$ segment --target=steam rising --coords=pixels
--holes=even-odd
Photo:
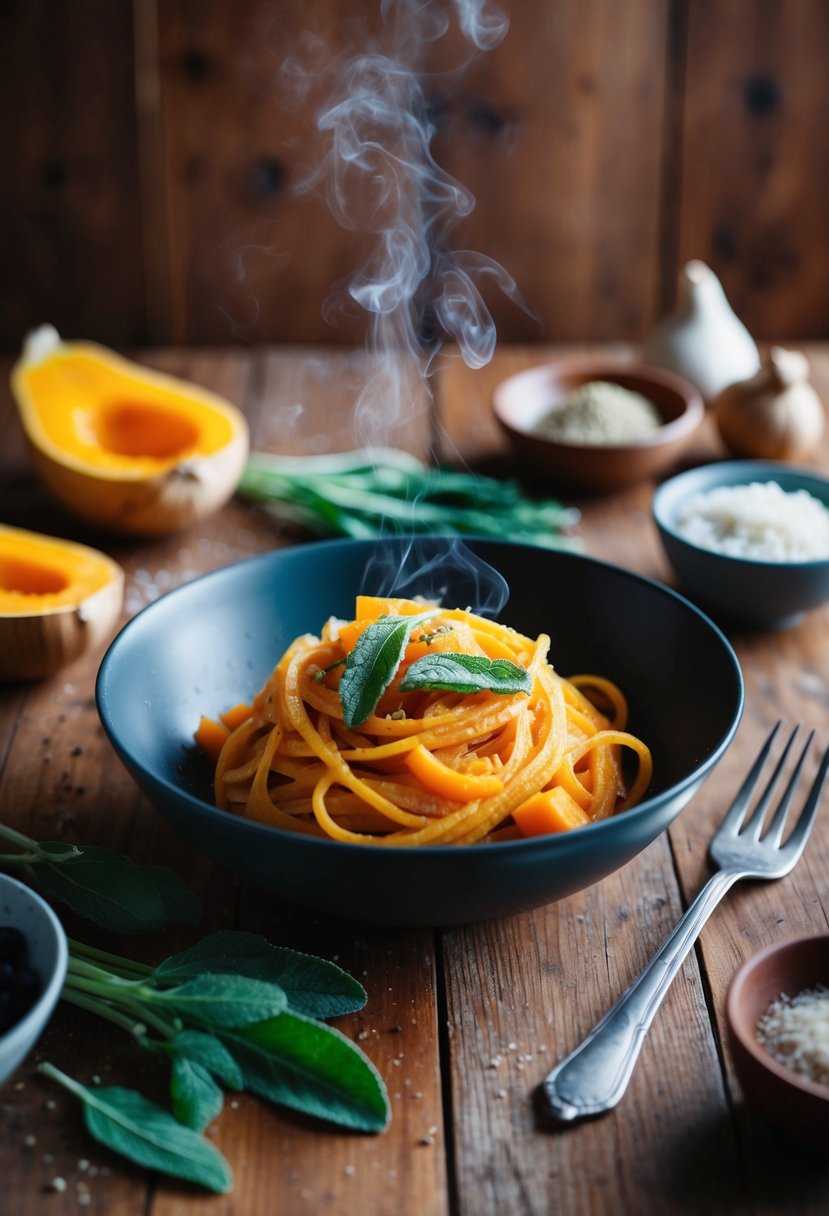
[[[363,263],[346,281],[335,285],[324,310],[328,320],[335,324],[341,313],[356,305],[369,316],[369,346],[376,362],[375,381],[363,390],[361,420],[365,442],[383,443],[391,423],[407,417],[407,403],[401,399],[390,414],[389,390],[397,377],[387,361],[410,361],[424,378],[444,337],[455,341],[466,363],[475,369],[489,362],[495,349],[495,325],[478,286],[484,278],[492,280],[510,297],[517,297],[516,283],[496,262],[477,251],[449,249],[450,230],[475,207],[472,194],[437,164],[430,148],[436,131],[417,65],[425,47],[441,38],[450,25],[447,5],[436,0],[382,0],[381,11],[385,20],[384,46],[326,65],[332,80],[328,102],[316,121],[326,149],[319,163],[300,188],[322,190],[334,219],[345,229],[371,237],[372,249]],[[504,15],[487,0],[454,0],[459,27],[477,50],[491,50],[504,37],[508,24]],[[376,407],[381,403],[386,435],[376,433]],[[297,84],[297,63],[291,62],[293,82]]]
[[[452,6],[438,0],[380,0],[384,26],[382,50],[378,44],[326,67],[331,79],[328,100],[316,123],[326,145],[321,161],[301,187],[323,191],[335,221],[371,244],[370,252],[349,279],[335,285],[324,312],[333,324],[343,312],[360,308],[368,315],[371,371],[359,395],[355,417],[360,443],[383,446],[392,430],[418,409],[433,361],[445,338],[455,342],[466,364],[476,369],[491,360],[496,342],[495,326],[480,289],[481,281],[490,280],[513,299],[517,297],[516,283],[492,258],[470,250],[453,250],[448,242],[453,226],[475,207],[472,194],[437,164],[430,148],[436,131],[417,64],[426,47],[447,33],[453,8],[460,28],[476,51],[491,51],[507,33],[507,18],[488,0],[454,0]],[[470,566],[479,569],[480,593],[464,603],[486,601],[493,612],[501,607],[507,595],[499,577],[458,543],[452,562],[443,561],[454,568],[465,586]],[[411,546],[402,569],[390,580],[398,585],[415,566],[416,546]],[[294,60],[289,67],[294,81],[306,85]]]

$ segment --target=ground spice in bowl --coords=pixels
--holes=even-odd
[[[598,380],[584,383],[575,389],[540,418],[534,428],[537,434],[566,443],[597,445],[622,445],[636,442],[656,430],[662,423],[661,416],[652,402],[643,395],[613,382]]]

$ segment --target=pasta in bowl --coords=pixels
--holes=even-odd
[[[719,760],[736,730],[743,703],[742,673],[728,641],[706,616],[676,593],[653,581],[588,557],[505,542],[466,541],[474,560],[500,572],[510,597],[497,616],[481,606],[478,570],[452,574],[449,593],[435,594],[434,571],[444,577],[455,559],[452,540],[432,538],[407,589],[387,591],[388,574],[411,556],[405,541],[324,541],[274,552],[200,578],[153,603],[122,629],[102,662],[96,691],[100,718],[115,749],[147,797],[196,847],[250,881],[292,902],[334,915],[401,925],[459,924],[499,917],[554,901],[601,879],[631,859],[672,822]],[[424,672],[459,665],[470,689],[410,686]],[[386,683],[371,680],[392,642],[376,636],[379,627],[395,633],[400,657]],[[495,682],[494,670],[507,680],[502,688],[474,686],[475,679]],[[440,608],[434,600],[480,609]]]
[[[279,828],[351,843],[405,846],[487,843],[573,829],[636,805],[651,782],[652,762],[648,746],[625,729],[628,711],[623,693],[609,679],[588,675],[563,679],[547,661],[550,641],[546,634],[534,639],[471,612],[408,599],[358,596],[352,622],[329,618],[319,636],[301,635],[288,649],[252,703],[234,706],[218,721],[202,716],[195,738],[215,763],[216,805]],[[620,754],[625,747],[638,758],[634,780],[627,782]]]

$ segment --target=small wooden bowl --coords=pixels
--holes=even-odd
[[[779,1063],[756,1039],[757,1023],[772,1003],[784,993],[792,998],[804,990],[829,985],[829,932],[781,941],[763,950],[748,960],[736,973],[729,988],[726,1007],[730,1046],[738,1078],[747,1102],[760,1111],[773,1123],[805,1142],[826,1146],[829,1141],[829,1086],[814,1082]]]
[[[672,466],[684,450],[704,415],[703,401],[695,388],[678,376],[645,364],[586,357],[555,361],[509,377],[496,388],[492,402],[494,414],[518,456],[548,475],[554,484],[588,494],[618,490],[658,476]],[[636,442],[616,445],[567,443],[536,432],[535,427],[548,410],[580,386],[591,381],[610,381],[650,399],[663,419],[661,427]]]

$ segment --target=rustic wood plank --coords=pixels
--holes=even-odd
[[[806,0],[790,5],[761,4],[751,0],[723,0],[715,5],[689,5],[683,145],[681,223],[679,249],[681,262],[697,256],[709,261],[721,277],[734,307],[756,335],[779,340],[823,337],[822,312],[829,282],[829,267],[815,253],[827,240],[826,177],[829,135],[825,124],[814,119],[829,107],[829,85],[821,66],[829,52],[829,13],[820,0]]]
[[[365,1011],[338,1023],[367,1050],[390,1087],[394,1119],[385,1136],[361,1137],[323,1129],[246,1097],[230,1103],[213,1131],[236,1171],[234,1194],[209,1201],[217,1213],[326,1211],[374,1216],[446,1216],[450,1213],[703,1211],[808,1216],[825,1210],[826,1166],[775,1138],[761,1120],[744,1112],[729,1061],[719,1056],[724,989],[742,957],[767,940],[829,922],[829,822],[824,815],[797,871],[782,883],[734,891],[709,925],[657,1018],[624,1103],[608,1117],[571,1130],[553,1132],[539,1119],[534,1092],[556,1057],[572,1047],[653,953],[703,879],[710,829],[770,720],[781,711],[810,720],[829,737],[829,609],[821,609],[799,628],[773,635],[744,631],[731,634],[746,672],[750,703],[733,749],[673,829],[615,876],[559,904],[501,922],[445,932],[435,953],[432,933],[360,926],[313,915],[243,886],[177,838],[137,791],[102,739],[91,700],[97,657],[82,659],[51,682],[0,690],[0,814],[16,827],[105,843],[176,867],[206,899],[205,927],[240,926],[333,958],[363,981],[370,996]],[[203,1209],[204,1196],[167,1180],[158,1184],[90,1143],[73,1104],[33,1075],[33,1058],[0,1094],[0,1161],[8,1204],[25,1216],[91,1205],[119,1216],[141,1209],[163,1216]],[[206,384],[241,404],[251,420],[254,446],[289,452],[349,447],[355,398],[367,372],[363,354],[292,349],[281,352],[146,352],[148,362]],[[35,518],[52,529],[113,548],[128,574],[127,615],[186,578],[287,540],[265,516],[236,500],[207,522],[160,542],[115,541],[75,525],[32,482],[7,392],[0,392],[0,429],[8,438],[0,457],[0,518]],[[437,380],[444,453],[468,452],[474,465],[505,467],[502,441],[488,410],[496,379],[551,352],[516,347],[478,374],[450,360]],[[671,582],[649,515],[651,486],[580,504],[587,551]],[[36,1052],[84,1079],[131,1083],[134,1058],[119,1033],[63,1006]],[[415,399],[415,410],[389,430],[389,440],[425,454],[429,440],[428,408]],[[163,939],[95,941],[152,960],[193,938],[184,931]],[[809,350],[817,387],[829,393],[829,356],[821,346]],[[709,418],[688,460],[720,453]],[[163,1099],[163,1073],[148,1066],[140,1085]],[[68,1182],[64,1195],[47,1191],[55,1176]],[[91,938],[89,927],[67,919],[79,936]]]
[[[433,935],[428,931],[404,933],[312,915],[247,887],[240,892],[238,925],[274,938],[274,924],[283,943],[334,959],[364,983],[369,997],[364,1012],[336,1021],[342,1031],[359,1042],[387,1082],[392,1109],[392,1124],[383,1136],[355,1136],[305,1121],[245,1098],[221,1126],[222,1147],[233,1161],[244,1163],[224,1210],[231,1213],[263,1210],[270,1204],[291,1211],[361,1212],[369,1216],[396,1216],[401,1213],[441,1216],[446,1212],[446,1167],[436,1009]],[[359,441],[392,442],[426,456],[430,431],[427,400],[410,384],[409,416],[393,425],[386,399],[380,402],[383,421],[359,422],[361,391],[373,366],[364,352],[287,348],[256,361],[257,418],[252,438],[255,448],[299,455],[346,449]],[[291,531],[268,521],[264,513],[250,512],[262,535],[282,538]],[[178,1198],[166,1190],[157,1198],[156,1216],[177,1211]]]
[[[5,151],[0,168],[0,195],[5,202],[3,226],[5,291],[0,302],[0,348],[15,350],[29,328],[49,320],[69,336],[96,336],[112,343],[144,340],[138,177],[132,71],[132,25],[130,4],[83,0],[71,6],[49,0],[37,5],[4,6],[0,62]]]
[[[0,782],[0,816],[14,826],[40,836],[93,842],[126,851],[139,861],[171,864],[199,891],[205,903],[205,929],[233,926],[264,933],[272,940],[336,959],[363,982],[369,994],[365,1011],[336,1023],[363,1046],[387,1081],[394,1117],[383,1136],[360,1136],[331,1129],[245,1096],[230,1099],[211,1133],[236,1170],[233,1194],[212,1202],[217,1212],[251,1212],[269,1208],[394,1216],[404,1211],[424,1216],[445,1216],[447,1184],[438,1042],[433,937],[429,931],[406,933],[325,920],[252,890],[239,891],[236,880],[176,836],[146,802],[113,755],[97,721],[91,692],[100,655],[89,655],[41,686],[0,691],[0,745],[8,755]],[[219,350],[195,353],[149,351],[142,357],[147,363],[214,389],[246,409],[255,446],[291,451],[318,450],[323,438],[332,446],[349,446],[358,387],[365,380],[366,360],[361,353],[324,356],[322,351],[289,351],[269,357]],[[2,1161],[9,1194],[22,1196],[19,1210],[34,1213],[53,1177],[64,1178],[73,1204],[86,1192],[116,1216],[149,1202],[159,1216],[202,1202],[192,1190],[167,1180],[157,1190],[140,1170],[133,1170],[89,1142],[73,1103],[34,1075],[32,1060],[19,1074],[0,1113]],[[235,500],[216,516],[174,537],[136,542],[99,535],[70,522],[72,534],[110,549],[128,571],[124,619],[183,581],[280,543],[279,532],[263,514]],[[123,1035],[74,1010],[60,1006],[37,1053],[75,1076],[136,1085],[136,1060],[125,1048]],[[69,919],[78,937],[152,961],[194,939],[184,930],[158,939],[126,942]],[[400,423],[393,437],[425,455],[430,431],[428,413],[420,408],[417,425]],[[27,476],[23,481],[30,502],[37,498],[53,531],[61,531],[64,515]],[[151,1067],[141,1076],[140,1087],[164,1102],[163,1070]],[[4,418],[15,428],[7,393]],[[408,1195],[405,1209],[394,1196]]]
[[[355,269],[355,235],[339,229],[324,202],[313,194],[298,194],[295,187],[318,162],[315,116],[323,100],[312,88],[310,99],[296,105],[280,84],[280,70],[288,57],[300,55],[307,36],[331,39],[328,51],[339,50],[344,18],[375,12],[373,5],[328,0],[316,7],[312,20],[303,5],[264,6],[256,0],[232,5],[176,0],[159,8],[165,180],[171,273],[172,341],[349,341],[364,330],[364,316],[332,329],[322,318],[323,305],[334,284]]]
[[[556,1060],[571,1050],[641,970],[681,914],[682,902],[667,838],[663,837],[616,875],[578,895],[529,916],[447,935],[444,946],[449,1021],[461,1212],[611,1212],[635,1209],[635,1196],[662,1195],[666,1210],[701,1210],[725,1195],[739,1195],[739,1161],[700,972],[694,957],[688,960],[654,1027],[623,1105],[604,1119],[565,1130],[545,1130],[533,1107],[534,1092]],[[480,466],[494,459],[505,445],[489,410],[493,388],[501,378],[540,361],[538,349],[513,347],[499,352],[491,366],[474,374],[454,361],[441,384],[439,404],[448,447],[474,453]],[[647,513],[651,487],[639,487],[625,494],[592,501],[564,498],[585,512],[579,531],[590,554],[637,568],[659,564],[658,544]],[[699,1173],[695,1164],[703,1151],[710,1167]],[[528,484],[537,490],[542,479],[528,477]],[[543,492],[557,494],[557,487],[546,485]]]
[[[744,630],[724,622],[746,676],[747,698],[745,719],[730,752],[668,834],[680,889],[678,897],[669,855],[663,855],[664,878],[674,893],[665,931],[705,880],[707,842],[770,725],[782,714],[791,721],[806,718],[824,744],[829,736],[828,607],[812,612],[799,627],[780,633]],[[821,1212],[825,1203],[826,1172],[822,1162],[773,1133],[763,1119],[743,1109],[738,1085],[729,1062],[723,1089],[709,1094],[704,1113],[673,1146],[673,1164],[646,1182],[665,1196],[666,1210],[745,1210],[749,1201],[757,1212]],[[710,1019],[720,1041],[725,1041],[724,1002],[727,985],[743,958],[773,939],[819,929],[829,921],[825,864],[829,821],[824,810],[804,859],[792,877],[767,887],[747,886],[731,894],[702,935],[699,956],[711,1013],[705,1011],[705,994],[697,992],[690,1029],[687,1004],[672,993],[651,1033],[639,1070],[665,1046],[660,1076],[677,1064],[677,1042],[671,1044],[670,1027],[684,1025],[681,1052],[706,1051],[708,1078],[717,1071]],[[650,519],[651,486],[644,485],[621,495],[578,503],[585,513],[581,528],[588,552],[677,586]],[[473,375],[454,362],[440,392],[442,422],[450,440],[463,436],[481,464],[496,457],[503,443],[488,406],[497,380],[540,361],[538,350],[513,348],[499,354],[491,367]],[[680,1097],[641,1083],[638,1069],[623,1105],[610,1119],[645,1118],[649,1094],[671,1103],[670,1130],[688,1119]],[[522,1161],[512,1168],[515,1189],[495,1190],[491,1211],[516,1203],[517,1187],[536,1187],[529,1210],[545,1210],[541,1168]],[[709,415],[682,464],[691,464],[725,454]],[[825,399],[829,386],[829,363],[822,347],[805,344],[815,386]],[[481,1061],[470,1059],[459,1033],[455,1074],[466,1087]],[[665,842],[657,842],[637,861],[596,889],[636,880],[637,867]],[[557,1199],[563,1210],[583,1211],[584,1196],[574,1186]],[[607,1147],[601,1136],[586,1155],[588,1172]],[[479,1201],[471,1182],[477,1162],[472,1152],[466,1169],[471,1206]],[[698,963],[690,958],[682,971],[699,989]],[[652,952],[654,942],[631,967],[627,978],[633,978]],[[826,468],[828,436],[814,456],[814,464]],[[461,984],[455,998],[459,1011],[471,999]],[[500,959],[513,957],[506,942],[490,952]],[[519,988],[523,974],[502,983],[507,993]],[[601,1195],[600,1175],[592,1176],[591,1196]],[[694,1090],[694,1070],[684,1075],[680,1084]],[[742,1177],[749,1176],[751,1200],[742,1193]],[[573,1031],[562,1051],[575,1044],[581,1035]],[[574,1135],[589,1140],[590,1130],[579,1128]],[[720,1180],[708,1191],[714,1168]],[[712,1152],[718,1154],[718,1167],[710,1166]],[[481,1103],[472,1099],[473,1108],[480,1117]],[[640,919],[640,926],[651,936],[646,919]],[[570,962],[569,975],[579,964],[575,957]],[[593,889],[579,898],[593,900]]]
[[[455,92],[437,80],[444,117],[436,144],[437,161],[469,188],[478,202],[472,214],[458,226],[453,246],[478,250],[496,259],[515,279],[528,308],[526,314],[497,293],[484,288],[502,341],[567,341],[586,337],[612,339],[637,337],[650,322],[656,305],[662,154],[666,104],[667,6],[636,2],[620,6],[601,1],[587,5],[507,5],[511,28],[498,48],[472,62]],[[470,55],[458,35],[439,42],[433,50],[440,67],[455,67]]]
[[[726,627],[740,659],[746,682],[746,711],[740,731],[714,777],[705,786],[691,813],[682,816],[671,831],[678,872],[687,899],[703,880],[706,842],[771,726],[781,716],[788,730],[798,721],[817,732],[816,752],[822,751],[829,739],[829,605],[809,614],[798,627],[775,633]],[[771,884],[742,884],[729,896],[701,937],[701,951],[719,1034],[725,1037],[724,1008],[727,985],[740,963],[757,949],[783,938],[824,929],[829,922],[829,810],[825,803],[804,856],[791,876]],[[743,1107],[738,1083],[729,1064],[728,1082],[737,1109],[742,1150],[757,1213],[820,1213],[825,1210],[827,1178],[825,1161],[772,1130],[764,1119]],[[829,360],[823,350],[807,347],[814,384],[825,398],[829,387]],[[829,439],[826,435],[814,459],[823,469],[829,460]],[[815,772],[815,756],[807,762],[803,780],[804,790]]]
[[[139,794],[132,780],[116,759],[98,721],[92,692],[101,653],[89,653],[50,679],[18,689],[0,686],[0,723],[14,716],[14,740],[0,778],[0,819],[38,837],[90,842],[124,851],[140,862],[163,863],[177,870],[204,899],[206,929],[234,925],[236,882],[184,843]],[[75,1102],[35,1075],[33,1065],[43,1057],[87,1083],[95,1075],[105,1083],[130,1083],[163,1100],[163,1072],[130,1052],[123,1033],[88,1015],[61,1004],[35,1054],[4,1090],[0,1116],[4,1184],[17,1212],[39,1212],[52,1179],[63,1178],[69,1186],[63,1198],[74,1206],[90,1193],[112,1216],[126,1216],[147,1201],[153,1189],[144,1172],[124,1165],[88,1139]],[[250,552],[254,525],[236,503],[206,523],[169,538],[139,542],[106,536],[74,522],[27,477],[21,480],[20,502],[36,503],[39,528],[105,548],[123,564],[127,576],[124,619],[187,578]],[[166,355],[148,352],[146,362],[212,387],[247,407],[248,358],[242,354]],[[192,941],[192,932],[176,931],[163,939],[126,939],[96,931],[90,924],[68,914],[63,917],[69,931],[81,939],[152,962]],[[8,391],[0,399],[3,434],[15,435]]]
[[[619,873],[585,892],[527,916],[449,934],[444,946],[452,1054],[452,1071],[461,1212],[569,1213],[635,1211],[643,1195],[661,1195],[665,1210],[701,1210],[725,1193],[738,1193],[738,1168],[732,1138],[710,1132],[727,1124],[728,1110],[699,973],[693,959],[686,965],[651,1032],[623,1105],[601,1120],[558,1130],[545,1125],[538,1088],[553,1064],[575,1046],[646,963],[682,912],[667,841],[662,839]],[[694,1179],[695,1154],[705,1142],[710,1169]]]

